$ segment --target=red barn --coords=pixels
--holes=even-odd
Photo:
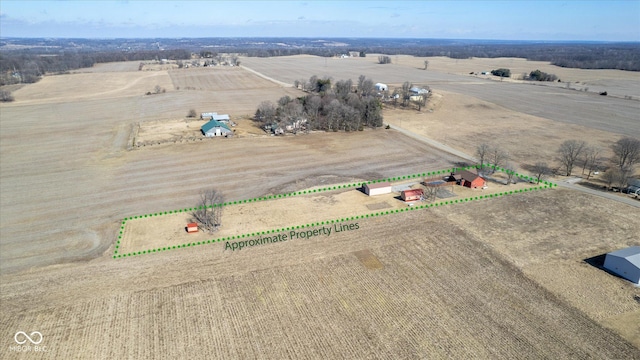
[[[194,233],[198,232],[198,224],[196,223],[188,223],[186,228],[188,233]]]
[[[486,184],[486,180],[478,175],[478,174],[467,170],[463,170],[452,174],[449,178],[450,181],[456,181],[459,185],[471,188],[483,188]]]
[[[421,200],[421,199],[423,195],[423,190],[421,189],[408,189],[410,190],[405,190],[401,192],[401,198],[406,202],[417,201]]]

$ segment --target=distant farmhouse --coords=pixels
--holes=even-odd
[[[384,91],[388,91],[388,86],[386,84],[380,83],[376,83],[375,86],[376,91],[380,91],[380,92]]]
[[[419,101],[421,100],[423,96],[427,96],[429,92],[429,90],[423,88],[415,87],[411,87],[409,91],[409,97],[410,101]]]
[[[626,187],[626,192],[627,194],[635,196],[636,198],[640,197],[640,179],[633,179],[631,180],[630,180],[627,189]]]
[[[223,136],[227,137],[233,135],[233,133],[225,123],[215,120],[211,120],[204,124],[201,128],[203,135],[207,137],[214,137]]]

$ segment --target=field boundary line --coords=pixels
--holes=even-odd
[[[123,218],[114,249],[113,258],[116,259],[158,252],[227,241],[234,241],[243,240],[247,238],[325,225],[329,225],[361,219],[366,219],[374,217],[449,205],[464,203],[471,201],[496,198],[502,196],[530,192],[536,190],[551,189],[559,185],[545,180],[537,183],[536,187],[501,192],[494,194],[482,195],[453,200],[445,200],[428,204],[418,205],[400,209],[382,211],[371,214],[358,215],[344,218],[333,219],[307,224],[303,224],[264,231],[254,232],[177,245],[168,246],[128,253],[119,253],[120,243],[125,230],[125,226],[128,221],[145,218],[193,211],[203,207],[188,208],[129,217]],[[227,206],[262,201],[274,200],[288,197],[320,193],[330,191],[360,187],[369,184],[385,182],[409,180],[429,176],[450,174],[459,170],[479,169],[480,165],[469,166],[429,172],[354,183],[346,185],[337,185],[316,189],[266,196],[243,200],[226,202],[216,206]],[[536,180],[532,177],[489,164],[483,165],[494,170],[513,174],[513,176],[531,182]]]

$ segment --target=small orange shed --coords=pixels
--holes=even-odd
[[[188,233],[194,233],[198,232],[198,224],[196,223],[188,223],[186,228]]]
[[[410,190],[405,190],[401,192],[401,197],[405,202],[418,201],[422,198],[423,194],[423,193],[422,189],[408,189]]]

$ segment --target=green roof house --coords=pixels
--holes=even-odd
[[[212,120],[202,125],[201,130],[204,136],[208,137],[227,136],[231,136],[233,133],[226,124],[220,122],[216,120]]]

